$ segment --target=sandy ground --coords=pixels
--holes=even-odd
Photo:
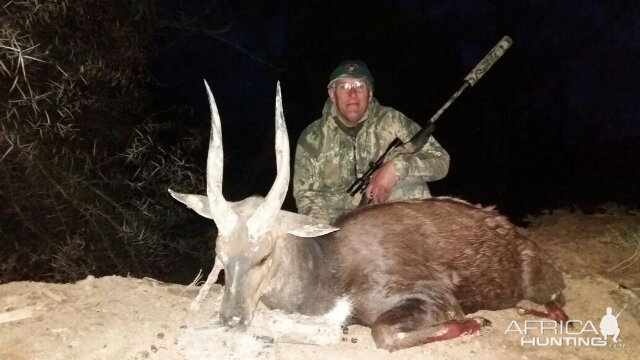
[[[245,359],[420,359],[433,358],[466,359],[472,356],[479,359],[636,359],[640,353],[640,261],[632,262],[638,244],[625,233],[628,229],[640,230],[640,217],[636,214],[610,214],[588,215],[557,212],[533,220],[532,225],[524,230],[550,253],[565,273],[567,305],[565,309],[572,319],[582,321],[571,330],[574,334],[553,334],[548,331],[529,330],[525,336],[518,332],[512,321],[521,328],[537,319],[520,316],[515,309],[496,311],[482,311],[477,314],[490,320],[494,324],[477,335],[464,336],[453,340],[424,345],[391,353],[376,349],[367,328],[352,325],[346,334],[337,329],[333,344],[325,345],[310,344],[284,338],[259,325],[247,335],[233,333],[217,326],[217,311],[222,289],[217,284],[199,311],[190,313],[189,305],[199,288],[158,282],[154,280],[117,277],[89,278],[74,284],[50,284],[30,282],[17,282],[0,285],[0,359]],[[597,335],[589,329],[589,321],[597,327],[608,306],[616,314],[626,306],[618,319],[621,341],[615,344],[609,338],[605,346],[536,346],[520,343],[537,337],[543,343],[551,338],[571,341],[580,338],[588,340]],[[274,313],[261,308],[256,317],[269,317]],[[242,337],[251,337],[250,342],[237,342]],[[585,325],[588,331],[579,333]]]

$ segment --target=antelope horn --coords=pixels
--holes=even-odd
[[[280,84],[278,81],[276,92],[275,134],[275,144],[277,171],[276,178],[263,204],[258,208],[247,222],[248,231],[250,239],[255,241],[270,229],[284,201],[288,189],[290,174],[290,170],[289,163],[290,159],[289,148],[289,143],[285,121],[284,120]]]
[[[238,221],[238,215],[231,209],[230,205],[224,198],[222,193],[223,163],[224,159],[223,152],[220,117],[218,111],[215,101],[208,84],[205,79],[205,85],[210,106],[211,116],[211,132],[208,152],[206,174],[207,195],[211,214],[213,219],[217,225],[219,234],[225,236],[230,234]]]

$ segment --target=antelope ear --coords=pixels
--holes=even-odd
[[[209,203],[207,196],[191,194],[178,193],[168,189],[171,196],[177,200],[193,210],[200,215],[204,217],[209,219],[213,219],[212,215],[210,210]]]
[[[315,237],[330,233],[339,230],[339,228],[335,227],[309,216],[286,211],[280,210],[278,214],[278,222],[280,231],[286,233],[301,237]]]

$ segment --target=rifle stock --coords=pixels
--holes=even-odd
[[[383,164],[386,157],[390,153],[399,146],[402,145],[402,141],[396,137],[382,155],[375,161],[370,162],[369,167],[366,172],[353,183],[347,190],[350,196],[354,197],[356,193],[364,191],[369,182],[371,175]]]

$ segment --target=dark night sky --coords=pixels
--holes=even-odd
[[[640,62],[640,4],[636,1],[469,1],[225,1],[207,9],[208,1],[163,1],[165,12],[184,12],[201,31],[167,28],[155,36],[160,55],[151,60],[151,68],[161,86],[155,87],[159,106],[176,105],[194,108],[193,114],[176,120],[208,132],[209,118],[202,78],[209,82],[221,112],[226,159],[224,192],[230,201],[256,193],[265,194],[274,178],[273,147],[274,84],[282,82],[285,116],[293,148],[302,129],[319,117],[325,98],[328,75],[338,62],[347,58],[359,58],[367,62],[376,80],[375,96],[384,104],[396,108],[423,125],[462,83],[462,79],[503,35],[511,35],[515,44],[475,87],[467,90],[439,120],[435,136],[452,155],[450,175],[431,186],[436,195],[455,195],[473,202],[496,205],[514,219],[542,209],[574,204],[588,208],[607,202],[640,205],[640,111],[638,69]],[[285,207],[291,209],[293,204],[290,194]]]

